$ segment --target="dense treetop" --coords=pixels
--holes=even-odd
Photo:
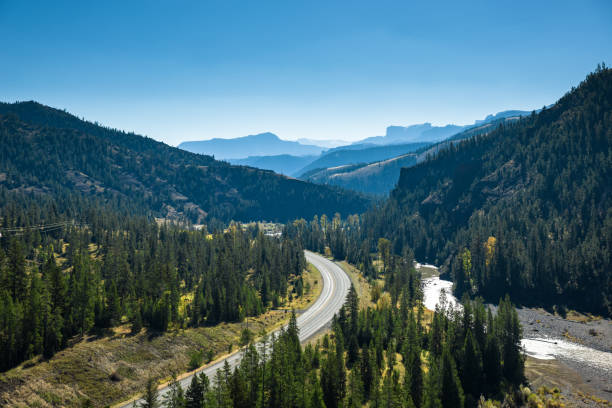
[[[276,338],[266,339],[263,346],[251,345],[244,350],[240,365],[233,370],[226,364],[211,380],[204,375],[195,375],[186,391],[176,380],[170,386],[170,391],[163,400],[147,386],[142,407],[155,406],[173,408],[197,407],[214,408],[224,407],[261,408],[294,407],[298,408],[379,407],[402,408],[454,408],[475,407],[486,398],[503,402],[506,407],[522,406],[525,402],[518,389],[524,379],[520,340],[521,331],[516,312],[508,300],[501,300],[499,312],[494,316],[487,312],[481,300],[465,301],[463,311],[442,307],[426,317],[420,301],[404,287],[399,306],[385,298],[374,308],[358,309],[359,300],[354,289],[350,291],[345,304],[332,323],[332,332],[314,345],[300,346],[295,315],[287,327]]]
[[[157,332],[189,326],[212,325],[222,322],[238,322],[249,316],[257,316],[271,306],[277,306],[289,296],[302,296],[304,287],[301,276],[306,263],[301,246],[291,240],[268,237],[255,227],[244,230],[233,223],[226,233],[208,234],[207,230],[189,231],[170,225],[159,226],[143,218],[133,217],[123,221],[120,230],[103,226],[113,224],[102,219],[92,219],[87,227],[77,226],[51,231],[28,230],[24,233],[4,235],[0,240],[0,371],[10,368],[24,360],[42,354],[47,357],[80,339],[86,332],[105,333],[109,328],[130,322],[135,334],[145,327]]]

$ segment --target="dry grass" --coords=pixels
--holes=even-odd
[[[31,361],[0,375],[0,400],[4,406],[26,407],[77,406],[84,400],[89,399],[97,406],[104,406],[124,399],[141,391],[147,378],[166,379],[171,372],[180,373],[188,369],[189,353],[195,350],[212,349],[215,355],[226,354],[229,344],[237,344],[243,324],[236,323],[177,331],[157,336],[144,332],[134,336],[128,334],[129,328],[124,326],[117,328],[112,336],[101,338],[88,337],[74,346],[59,353],[48,361],[41,362]],[[286,320],[287,314],[283,311],[273,311],[262,317],[248,321],[254,331],[276,326]]]
[[[371,286],[358,269],[345,261],[339,261],[341,262],[336,262],[348,275],[358,295],[360,302],[360,308],[364,308],[370,306],[374,306],[370,299]],[[306,342],[306,344],[314,345],[322,339],[325,334],[329,334],[330,332],[329,327],[328,329],[322,330],[317,333]],[[329,259],[333,261],[330,257]]]
[[[569,320],[581,323],[588,323],[593,321],[597,321],[602,319],[602,317],[600,316],[593,315],[589,313],[584,314],[573,310],[569,310],[571,311],[568,311],[565,317],[568,321]]]
[[[366,308],[370,306],[374,306],[374,304],[371,300],[371,291],[372,287],[365,277],[361,273],[356,267],[350,264],[345,261],[337,262],[337,263],[348,275],[356,291],[360,301],[360,308]]]
[[[571,406],[597,406],[606,407],[611,405],[608,401],[594,396],[596,394],[592,387],[586,383],[577,372],[556,360],[541,360],[527,357],[525,364],[525,373],[530,385],[534,389],[538,389],[544,387],[551,389],[555,387],[562,390],[564,395]]]
[[[608,407],[612,405],[610,401],[597,397],[596,396],[579,391],[575,393],[575,396],[580,399],[583,403],[587,404],[594,403],[598,406],[603,407]]]
[[[439,270],[433,267],[421,265],[417,270],[421,273],[421,277],[424,279],[432,277],[439,276]]]
[[[322,278],[320,272],[311,264],[307,264],[307,268],[304,272],[302,277],[304,288],[304,295],[300,298],[295,298],[284,306],[283,309],[304,310],[318,298],[322,290]],[[294,287],[290,286],[289,291],[290,293]]]

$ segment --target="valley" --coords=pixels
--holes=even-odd
[[[612,3],[600,0],[581,2],[381,2],[79,2],[71,1],[30,3],[0,0],[0,36],[2,43],[0,118],[0,408],[612,408],[612,70],[604,61],[612,57]]]

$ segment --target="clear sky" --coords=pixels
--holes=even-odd
[[[237,136],[271,131],[286,139],[308,138],[353,140],[383,134],[386,126],[428,122],[465,124],[505,109],[534,109],[555,101],[603,61],[612,65],[612,1],[484,1],[480,2],[338,1],[158,1],[0,1],[0,99],[4,101],[35,100],[113,127],[134,131],[174,145],[182,141]]]

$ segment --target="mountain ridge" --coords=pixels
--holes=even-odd
[[[53,196],[74,195],[90,197],[107,202],[118,200],[126,201],[137,211],[161,217],[180,217],[196,222],[205,222],[213,219],[246,221],[257,220],[280,221],[303,217],[308,218],[322,212],[332,215],[336,212],[347,214],[362,211],[369,205],[369,199],[352,192],[320,186],[255,168],[231,165],[208,156],[191,153],[142,136],[100,126],[80,119],[63,111],[32,102],[11,104],[0,103],[0,173],[4,175],[0,180],[0,187],[8,193],[33,191]]]
[[[228,162],[235,165],[239,165],[248,166],[271,171],[288,176],[294,176],[305,166],[315,160],[319,156],[296,156],[285,154],[281,155],[263,156],[252,156],[242,159],[227,159]]]

